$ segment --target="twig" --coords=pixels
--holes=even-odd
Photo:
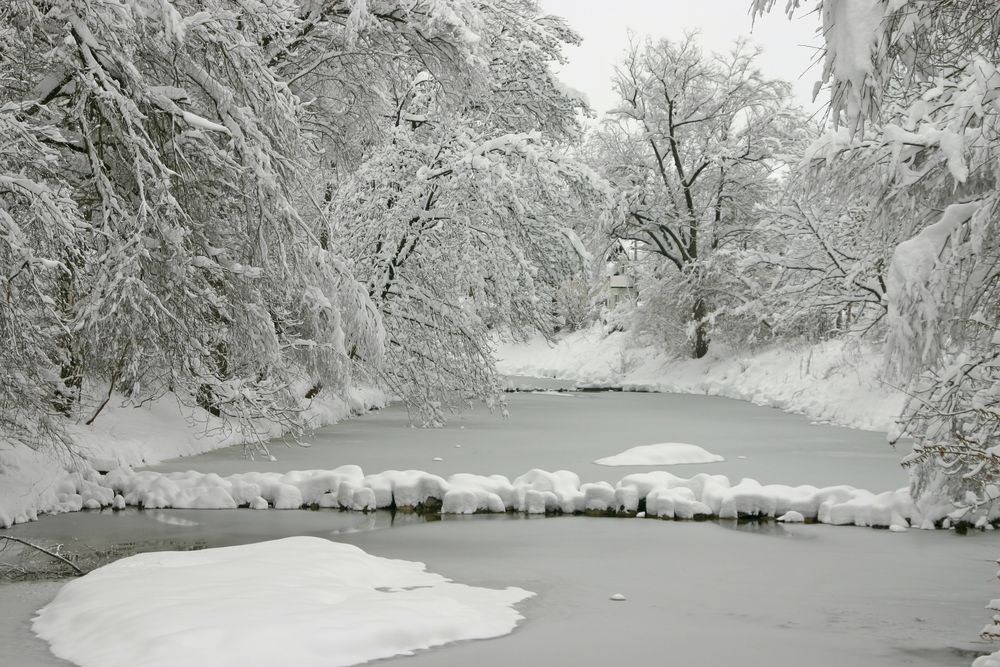
[[[4,535],[0,535],[0,539],[3,539],[18,543],[37,550],[50,556],[66,564],[75,570],[78,575],[82,575],[86,574],[81,568],[63,556],[50,550],[17,537],[13,537]]]

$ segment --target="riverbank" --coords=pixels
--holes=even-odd
[[[39,514],[68,512],[107,506],[111,499],[100,488],[100,476],[97,471],[156,464],[165,460],[194,455],[247,442],[249,437],[201,409],[182,406],[174,396],[168,395],[138,407],[126,406],[119,400],[111,400],[92,425],[74,424],[68,428],[71,441],[65,447],[36,450],[15,443],[0,441],[0,528],[37,519]],[[303,416],[312,429],[325,426],[388,404],[388,397],[377,389],[353,388],[341,395],[321,395],[312,401]],[[260,433],[267,440],[284,434],[277,425],[262,425]]]
[[[540,336],[523,343],[503,343],[496,348],[500,373],[575,381],[581,385],[611,385],[633,390],[712,395],[742,400],[802,415],[819,422],[881,432],[889,432],[904,404],[904,393],[880,380],[883,352],[878,347],[858,341],[834,340],[809,345],[785,343],[745,353],[717,345],[702,359],[677,358],[651,347],[637,346],[626,332],[606,334],[600,325],[558,336],[552,344]]]

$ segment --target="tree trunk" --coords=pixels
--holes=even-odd
[[[60,367],[60,378],[62,382],[62,386],[56,390],[53,405],[56,410],[65,416],[69,416],[72,412],[74,404],[78,402],[80,393],[82,389],[82,372],[80,359],[70,350],[65,361]]]
[[[705,356],[708,352],[710,340],[707,322],[705,320],[707,313],[707,305],[703,298],[697,297],[696,298],[692,312],[692,317],[695,325],[695,329],[693,343],[693,358],[699,359]]]

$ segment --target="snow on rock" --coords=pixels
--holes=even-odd
[[[725,461],[724,457],[711,453],[699,446],[685,443],[661,443],[634,447],[616,455],[597,459],[594,463],[607,466],[651,466],[708,463]]]
[[[579,488],[583,495],[583,510],[586,512],[606,512],[614,507],[615,493],[614,488],[608,482],[585,483]]]
[[[786,512],[777,518],[777,521],[787,523],[803,523],[805,520],[804,516],[799,512],[792,510]]]
[[[196,551],[143,553],[109,564],[65,585],[52,602],[37,613],[32,629],[51,645],[52,653],[83,667],[170,667],[195,661],[215,667],[272,667],[276,665],[352,665],[463,640],[491,638],[510,633],[522,617],[512,606],[534,594],[515,587],[497,590],[467,586],[426,571],[422,563],[374,557],[353,546],[310,537],[295,537],[262,543]]]
[[[512,485],[506,477],[499,475],[487,477],[476,475],[461,473],[448,478],[448,489],[444,494],[442,500],[442,512],[453,514],[470,514],[478,512],[504,513],[513,505],[514,490]]]
[[[377,507],[388,507],[394,504],[399,509],[412,509],[425,505],[429,499],[442,500],[448,483],[439,476],[416,470],[402,471],[391,470],[364,478],[364,485],[374,490]],[[391,502],[386,502],[388,494],[391,494]]]
[[[514,499],[513,509],[531,514],[541,514],[555,512],[572,513],[583,510],[584,495],[580,488],[579,476],[569,471],[562,470],[552,473],[538,469],[534,469],[515,479],[513,483]]]
[[[667,519],[692,519],[698,516],[708,516],[711,512],[707,505],[697,500],[692,490],[686,487],[678,487],[674,488],[654,488],[646,498],[646,515]]]
[[[420,470],[390,471],[367,475],[356,465],[347,465],[331,470],[239,473],[224,477],[192,471],[163,473],[122,468],[103,475],[95,473],[47,473],[40,478],[29,475],[37,469],[22,467],[24,484],[0,487],[0,526],[36,518],[35,506],[47,512],[79,511],[84,508],[139,506],[149,509],[231,509],[239,507],[287,510],[313,506],[358,511],[392,508],[453,514],[520,512],[530,514],[573,514],[592,513],[658,517],[666,519],[747,518],[814,521],[826,524],[905,528],[912,526],[931,528],[946,515],[929,515],[912,501],[907,488],[878,494],[848,486],[813,487],[766,484],[745,477],[734,484],[727,476],[700,473],[686,479],[662,470],[627,475],[613,485],[607,482],[581,483],[579,476],[567,470],[552,472],[534,469],[512,480],[500,475],[454,474],[447,479]],[[13,470],[10,453],[0,449],[0,475]],[[35,492],[19,515],[16,494],[27,490]]]

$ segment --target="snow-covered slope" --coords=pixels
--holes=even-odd
[[[566,379],[585,384],[608,384],[639,390],[716,395],[745,400],[807,416],[815,420],[867,430],[888,431],[902,408],[904,398],[901,392],[878,379],[882,361],[882,350],[853,341],[833,340],[811,345],[776,345],[747,355],[716,347],[703,359],[678,359],[652,348],[631,346],[629,337],[623,333],[604,334],[598,326],[562,336],[552,345],[539,337],[524,343],[505,343],[497,347],[498,369],[505,374]]]

